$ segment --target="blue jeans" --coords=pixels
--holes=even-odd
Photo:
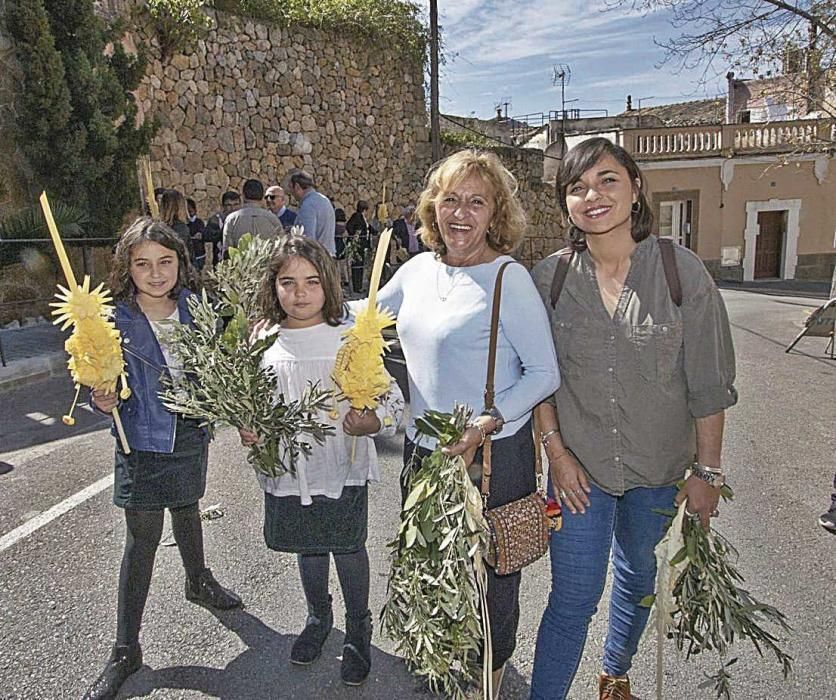
[[[611,549],[614,572],[608,631],[604,652],[603,669],[606,674],[620,676],[628,672],[649,615],[649,609],[639,606],[641,599],[654,592],[656,565],[654,549],[664,534],[667,518],[652,511],[672,507],[677,490],[675,486],[654,488],[633,488],[620,497],[612,496],[592,485],[586,514],[573,514],[564,508],[562,529],[551,537],[550,547],[552,587],[538,633],[531,690],[531,700],[560,700],[566,697],[578,668],[592,617],[596,611],[605,585]]]

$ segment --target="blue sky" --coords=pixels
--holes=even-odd
[[[441,68],[440,107],[443,113],[488,118],[494,115],[494,105],[510,99],[509,116],[560,109],[560,88],[552,85],[553,65],[569,64],[572,74],[566,91],[567,109],[608,110],[611,115],[624,111],[626,94],[633,94],[633,107],[638,107],[638,98],[643,98],[642,107],[717,96],[724,90],[724,80],[712,79],[700,85],[701,70],[676,74],[672,66],[656,67],[665,54],[653,41],[654,37],[667,38],[674,33],[664,12],[648,16],[630,15],[621,10],[604,12],[604,0],[439,0],[439,15],[449,62]]]

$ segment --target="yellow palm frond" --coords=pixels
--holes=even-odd
[[[383,364],[383,354],[390,344],[381,334],[384,329],[393,325],[395,320],[391,313],[378,307],[367,307],[357,314],[355,325],[344,333],[343,344],[337,356],[333,377],[342,394],[349,402],[352,407],[358,410],[367,409],[372,410],[377,407],[379,397],[388,391],[391,379]]]
[[[109,303],[112,299],[102,283],[90,292],[90,276],[85,276],[82,285],[70,290],[58,284],[60,292],[56,296],[60,301],[49,304],[56,309],[51,314],[57,317],[53,324],[62,324],[61,329],[64,330],[78,321],[99,317],[107,319],[113,308]]]

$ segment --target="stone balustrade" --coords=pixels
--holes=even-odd
[[[833,144],[836,139],[836,120],[802,120],[759,123],[680,127],[625,129],[622,136],[624,147],[641,161],[675,159],[685,157],[712,157],[744,154],[775,153],[816,150]]]

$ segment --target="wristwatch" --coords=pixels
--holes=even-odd
[[[714,488],[719,488],[726,484],[725,476],[719,468],[708,467],[695,462],[692,467],[691,474]]]
[[[495,423],[495,427],[491,434],[498,435],[502,431],[505,421],[502,415],[495,405],[493,407],[484,411],[481,415],[492,417]]]

